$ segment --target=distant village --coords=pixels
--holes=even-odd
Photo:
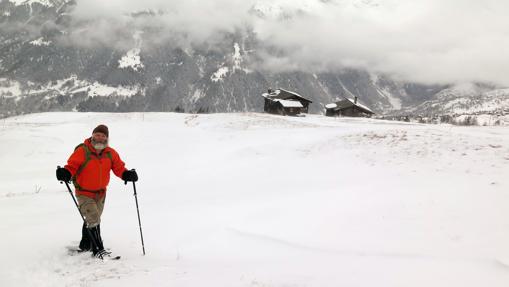
[[[432,116],[410,115],[377,115],[368,107],[360,102],[356,95],[353,99],[349,98],[345,98],[325,105],[325,116],[334,117],[365,117],[386,120],[421,123],[428,124],[439,124],[444,123],[456,125],[503,125],[498,115],[485,114],[463,115],[436,115]],[[296,116],[308,113],[309,107],[312,101],[295,92],[280,88],[275,90],[271,89],[261,95],[264,99],[264,112],[274,114],[285,116]]]

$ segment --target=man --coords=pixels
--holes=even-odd
[[[104,206],[106,193],[106,189],[110,179],[110,170],[127,183],[127,181],[138,181],[138,176],[134,170],[127,170],[124,163],[114,149],[108,146],[109,131],[107,126],[103,125],[99,125],[94,129],[90,138],[85,139],[84,143],[77,146],[72,154],[69,158],[64,168],[58,167],[56,173],[58,180],[69,182],[72,178],[80,211],[85,219],[82,229],[82,237],[79,247],[82,251],[92,251],[94,256],[101,258],[109,256],[109,252],[105,251],[100,233],[100,221]]]

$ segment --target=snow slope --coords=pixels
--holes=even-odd
[[[72,113],[44,113],[0,120],[0,218],[1,286],[303,286],[463,286],[509,286],[509,185],[506,180],[509,169],[509,129],[500,127],[459,127],[444,125],[422,125],[364,119],[328,118],[319,116],[283,117],[261,114],[216,114],[206,115],[142,113],[122,114]],[[100,262],[86,256],[66,256],[65,246],[78,243],[81,225],[80,218],[65,187],[55,180],[55,167],[64,164],[69,154],[100,122],[110,126],[111,145],[117,149],[130,168],[137,168],[140,178],[137,187],[147,255],[142,256],[132,187],[114,178],[110,186],[102,224],[104,244],[123,256],[120,262]]]

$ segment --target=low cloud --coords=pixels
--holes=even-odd
[[[73,32],[79,41],[90,44],[115,42],[118,48],[134,44],[133,35],[123,35],[121,31],[150,28],[161,30],[160,37],[173,38],[176,46],[212,42],[222,33],[230,33],[247,28],[252,29],[259,40],[266,48],[258,51],[262,58],[261,67],[272,70],[294,70],[331,71],[346,68],[362,68],[374,73],[388,74],[403,80],[434,84],[474,82],[488,82],[509,87],[509,53],[506,48],[509,44],[509,27],[505,18],[509,7],[509,2],[494,0],[477,1],[471,0],[298,0],[217,0],[213,1],[197,0],[175,0],[171,1],[155,0],[136,1],[120,0],[81,0],[73,12],[76,23],[87,23],[87,37],[81,37],[78,30]],[[148,9],[158,17],[140,17],[135,20],[129,15],[133,12],[147,11]]]
[[[153,34],[156,30],[156,36],[152,41],[163,41],[169,39],[176,41],[175,45],[200,44],[212,42],[222,33],[231,33],[242,27],[246,27],[249,21],[249,1],[217,0],[213,1],[179,0],[174,1],[156,0],[135,1],[119,0],[88,0],[79,1],[77,7],[72,11],[74,23],[86,30],[87,36],[84,32],[76,38],[77,42],[91,42],[107,44],[113,42],[112,39],[116,40],[118,49],[131,43],[119,31],[130,31],[132,35],[138,30],[150,30]]]

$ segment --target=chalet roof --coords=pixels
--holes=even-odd
[[[294,100],[285,100],[278,99],[274,100],[282,104],[283,107],[290,107],[302,108],[304,107],[300,101]]]
[[[275,90],[270,93],[263,93],[262,96],[269,99],[273,100],[278,99],[287,100],[293,98],[298,98],[299,100],[306,101],[310,103],[312,103],[312,101],[306,98],[295,92],[294,92],[279,88]]]
[[[374,114],[374,113],[371,109],[364,105],[358,102],[358,100],[356,104],[354,99],[349,99],[349,98],[329,104],[325,105],[326,109],[334,109],[332,110],[337,111],[341,110],[355,106],[360,109],[367,113]]]

